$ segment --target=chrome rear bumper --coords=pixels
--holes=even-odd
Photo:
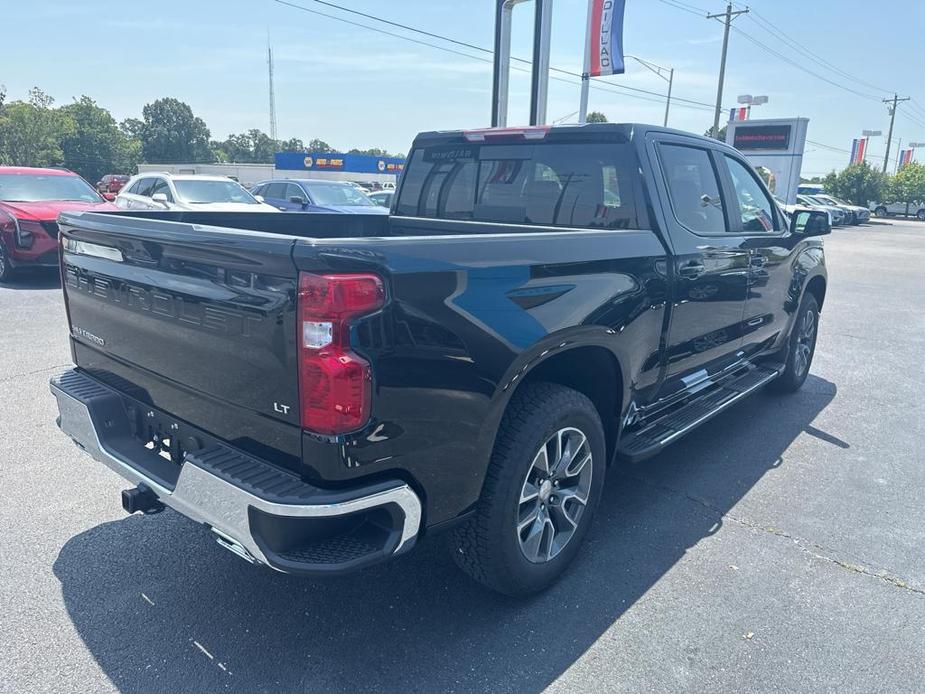
[[[216,444],[186,456],[173,485],[154,469],[168,462],[126,435],[124,396],[79,371],[72,370],[52,379],[50,386],[59,408],[58,426],[87,453],[135,485],[143,485],[152,490],[160,502],[195,521],[211,527],[221,545],[250,561],[262,563],[284,572],[314,574],[340,572],[371,564],[412,548],[419,531],[422,517],[420,497],[406,484],[398,481],[375,484],[364,489],[331,491],[312,486],[296,476],[230,447]]]

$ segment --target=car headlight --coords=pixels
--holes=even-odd
[[[17,220],[16,231],[14,235],[16,245],[18,248],[27,249],[32,247],[36,233],[42,233],[43,229],[39,223],[35,222],[21,220]]]

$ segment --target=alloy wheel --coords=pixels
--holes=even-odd
[[[553,434],[537,451],[525,478],[519,499],[516,531],[521,551],[527,560],[534,563],[545,563],[557,556],[573,537],[588,503],[593,469],[591,448],[587,436],[578,428],[566,427]]]
[[[794,359],[795,372],[798,376],[802,376],[808,368],[814,347],[816,328],[816,321],[815,312],[811,310],[807,310],[804,314],[803,318],[798,329],[797,338],[795,346]]]

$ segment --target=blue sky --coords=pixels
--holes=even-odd
[[[280,137],[320,138],[339,148],[378,146],[405,152],[416,131],[488,126],[491,83],[490,64],[373,32],[266,0],[162,0],[158,3],[46,2],[16,3],[3,9],[5,25],[21,29],[3,34],[6,71],[0,77],[11,99],[24,98],[29,87],[39,85],[62,103],[87,93],[119,118],[138,117],[145,102],[169,95],[187,101],[218,138],[254,127],[269,130],[265,48],[268,29],[275,49],[278,122]],[[921,81],[925,52],[913,29],[925,25],[925,2],[906,0],[872,3],[859,0],[753,0],[757,16],[739,18],[734,26],[808,69],[865,95],[854,94],[810,75],[763,50],[735,31],[731,38],[724,103],[730,107],[739,93],[767,94],[771,102],[755,109],[754,117],[809,117],[809,140],[846,151],[862,129],[888,130],[887,108],[876,100],[895,90],[916,100],[900,107],[894,137],[925,142],[925,84]],[[676,69],[674,95],[707,103],[714,102],[722,26],[657,0],[626,0],[625,52]],[[492,46],[493,0],[333,0],[339,4],[486,47]],[[607,90],[591,89],[590,106],[616,121],[661,122],[664,101],[639,99],[614,87],[621,85],[664,93],[665,82],[630,60],[625,75],[600,80]],[[580,72],[586,0],[555,0],[551,65]],[[577,109],[579,86],[554,80],[550,84],[549,119],[564,118]],[[809,144],[803,174],[820,174],[847,164],[848,154]],[[670,125],[701,133],[712,123],[712,111],[672,105]],[[762,17],[854,79],[798,55],[766,31]],[[513,72],[510,123],[527,122],[528,74]],[[515,10],[514,55],[529,57],[532,5]],[[719,0],[686,0],[682,3],[718,13],[725,7]],[[308,8],[371,24],[307,0],[291,0]],[[870,153],[883,157],[884,137],[873,141]]]

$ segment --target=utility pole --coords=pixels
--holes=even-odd
[[[895,92],[893,99],[885,99],[882,101],[888,105],[888,110],[891,117],[886,144],[886,149],[882,171],[885,174],[887,170],[889,160],[891,141],[893,131],[896,112],[899,102],[909,101],[911,97],[899,98]]]
[[[725,12],[721,14],[708,14],[707,19],[723,19],[724,27],[724,35],[715,109],[714,122],[712,130],[712,136],[718,139],[720,117],[722,108],[722,99],[730,28],[732,20],[741,15],[749,12],[748,8],[743,10],[733,11],[731,2],[729,2]]]
[[[269,104],[270,126],[270,138],[275,142],[277,139],[277,122],[274,83],[274,69],[272,48],[270,42],[269,30],[267,33],[267,57],[269,88]]]

